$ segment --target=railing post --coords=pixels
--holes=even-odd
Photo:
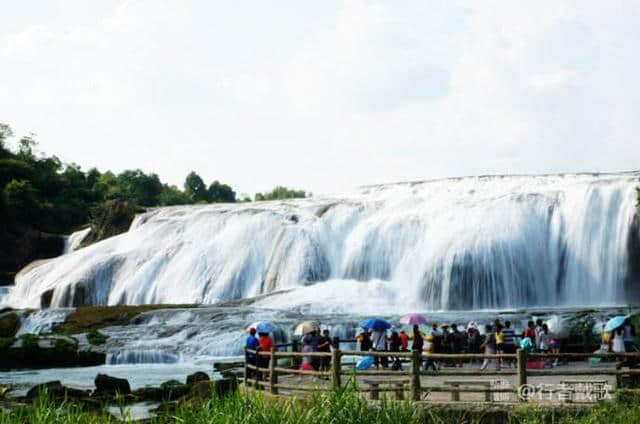
[[[276,386],[278,383],[278,378],[277,371],[275,370],[277,359],[275,355],[275,348],[271,347],[270,358],[269,370],[270,374],[270,392],[273,394],[278,394],[278,389]]]
[[[419,401],[421,397],[420,367],[421,363],[421,352],[418,350],[412,350],[412,372],[411,385],[412,401]]]
[[[256,350],[256,367],[254,377],[255,377],[254,382],[254,389],[259,391],[260,387],[259,382],[262,376],[261,374],[260,367],[261,363],[260,348],[256,346],[255,352]]]
[[[248,356],[247,347],[244,347],[244,383],[245,387],[248,387],[248,377],[250,373],[249,371],[248,362]]]
[[[334,349],[331,353],[331,377],[332,389],[337,389],[341,387],[341,353],[339,349]]]
[[[527,391],[521,391],[520,388],[527,385],[527,377],[526,370],[527,356],[526,351],[522,349],[517,349],[517,366],[518,384],[517,391],[520,401],[525,401],[527,400],[520,395],[522,393],[527,393]]]

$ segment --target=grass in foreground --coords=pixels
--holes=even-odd
[[[161,424],[170,423],[200,423],[215,424],[219,423],[268,424],[276,423],[289,424],[314,424],[321,423],[342,424],[379,423],[383,424],[400,423],[404,424],[433,423],[498,423],[529,424],[548,423],[559,424],[640,423],[640,395],[630,395],[616,401],[604,402],[587,411],[564,409],[553,410],[525,405],[510,412],[497,414],[482,410],[460,410],[443,407],[431,407],[423,409],[405,401],[400,402],[384,399],[374,406],[353,392],[350,387],[329,393],[315,395],[306,401],[276,400],[256,394],[245,395],[238,393],[222,398],[215,396],[208,400],[188,401],[172,406],[161,415],[146,422]],[[90,412],[68,402],[58,406],[44,396],[32,406],[0,413],[0,424],[14,424],[27,422],[31,424],[70,423],[93,423],[97,424],[121,422],[103,411]]]

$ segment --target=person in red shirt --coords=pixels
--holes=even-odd
[[[401,330],[400,335],[400,345],[401,351],[405,352],[408,351],[408,336],[404,330]]]
[[[529,321],[527,327],[524,331],[523,334],[523,338],[529,337],[531,340],[534,346],[536,345],[536,339],[535,332],[534,327],[535,329],[535,324],[533,321]]]
[[[259,352],[270,352],[272,348],[276,348],[273,340],[268,333],[258,333],[259,337],[258,341],[259,345]],[[269,368],[270,357],[266,356],[258,355],[258,360],[259,368]]]

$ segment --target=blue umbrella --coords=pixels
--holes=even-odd
[[[255,328],[258,333],[271,333],[275,332],[278,328],[273,323],[266,321],[260,321],[255,323],[250,326],[251,327]]]
[[[383,331],[388,329],[391,328],[391,324],[388,322],[382,319],[378,318],[373,318],[362,322],[360,326],[367,329],[378,331]]]
[[[626,318],[625,316],[616,316],[612,318],[607,322],[607,323],[604,330],[606,332],[610,332],[614,330],[623,325],[624,322]]]

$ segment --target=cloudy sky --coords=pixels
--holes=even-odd
[[[489,173],[541,173],[640,169],[640,24],[640,1],[402,1],[285,1],[45,0],[3,1],[0,31],[0,121],[10,124],[18,135],[35,132],[42,150],[83,166],[116,170],[139,168],[158,173],[163,179],[180,186],[190,169],[199,172],[208,183],[215,178],[230,184],[239,192],[254,193],[281,183],[323,194],[363,184]]]

